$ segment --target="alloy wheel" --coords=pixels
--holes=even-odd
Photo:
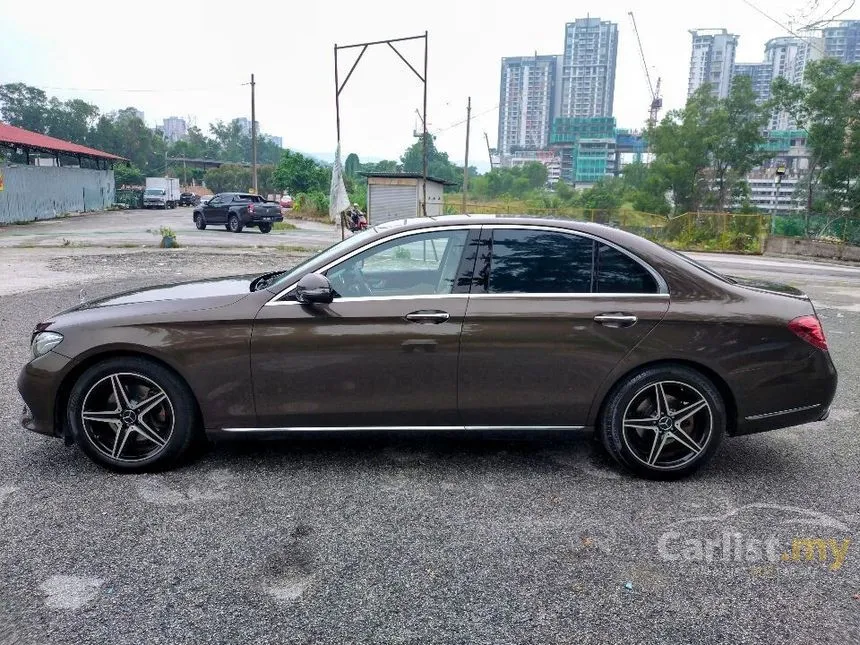
[[[137,462],[153,458],[164,449],[173,434],[175,417],[173,405],[165,391],[155,381],[140,374],[128,372],[119,372],[103,377],[90,388],[84,398],[81,411],[82,427],[88,439],[97,450],[112,460],[124,462]]]
[[[689,384],[678,381],[660,381],[640,389],[631,399],[624,412],[622,437],[630,453],[647,468],[668,471],[684,468],[705,451],[713,434],[714,416],[708,401],[699,390]]]

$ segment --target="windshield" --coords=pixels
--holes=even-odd
[[[368,229],[343,240],[310,257],[303,262],[288,270],[266,288],[276,291],[285,287],[296,281],[306,272],[306,268],[312,263],[318,263],[323,266],[341,255],[362,245],[371,232],[376,232],[376,229]]]
[[[156,195],[156,196],[165,194],[165,191],[162,189],[148,189],[145,191],[145,195]]]

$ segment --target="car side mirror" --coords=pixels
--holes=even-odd
[[[334,298],[334,293],[330,281],[324,276],[318,274],[310,273],[302,277],[297,284],[296,289],[296,300],[302,304],[313,304],[318,303],[327,304],[332,302]]]

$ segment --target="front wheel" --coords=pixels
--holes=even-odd
[[[228,223],[228,227],[231,232],[235,233],[239,233],[242,231],[243,227],[238,215],[232,214],[229,218]]]
[[[690,474],[710,460],[724,437],[726,426],[726,408],[720,392],[710,380],[695,370],[679,365],[669,365],[645,369],[630,376],[617,386],[608,399],[600,421],[603,443],[610,455],[620,464],[637,475],[655,479],[677,479]]]
[[[195,225],[198,230],[205,230],[207,225],[205,218],[201,213],[196,213],[194,216],[194,221]]]
[[[71,390],[67,413],[68,423],[79,446],[94,461],[110,469],[123,472],[136,472],[166,468],[176,463],[189,449],[199,426],[196,406],[192,394],[186,384],[168,368],[144,358],[126,357],[106,360],[91,367],[83,373]]]
[[[269,233],[272,229],[272,224],[270,223],[262,223],[258,225],[258,227],[260,232],[265,234]]]

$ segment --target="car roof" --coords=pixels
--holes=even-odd
[[[687,263],[680,263],[675,254],[658,244],[638,235],[607,225],[564,218],[557,218],[521,215],[448,215],[410,218],[385,222],[373,227],[373,238],[384,237],[396,232],[417,229],[448,226],[485,225],[544,226],[565,229],[586,234],[621,246],[651,262],[668,263],[675,266]]]

